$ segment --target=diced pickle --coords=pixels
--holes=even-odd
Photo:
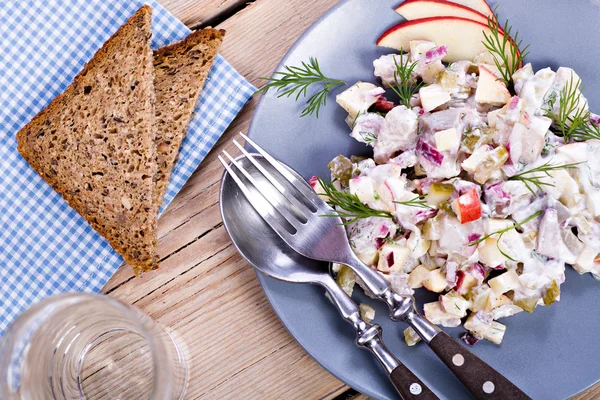
[[[375,310],[370,306],[366,304],[362,303],[359,306],[359,311],[362,319],[369,323],[375,318]]]
[[[543,300],[546,307],[554,303],[559,296],[560,294],[560,288],[556,280],[553,280],[552,284],[547,288],[543,296]]]
[[[447,214],[452,216],[456,216],[456,215],[451,206],[451,202],[450,201],[446,201],[441,203],[436,207],[440,210],[443,211]]]
[[[529,313],[532,313],[535,309],[537,305],[538,299],[536,298],[526,298],[522,299],[514,300],[513,303],[525,311]]]
[[[348,296],[352,296],[353,289],[356,281],[356,277],[354,271],[350,268],[344,265],[342,265],[336,277],[336,281],[339,286],[345,291]]]
[[[509,154],[506,148],[502,146],[500,146],[487,153],[485,157],[482,161],[478,167],[474,175],[474,180],[483,185],[492,175],[494,173],[501,168],[508,159]]]
[[[404,330],[404,335],[405,341],[408,346],[413,346],[418,343],[421,339],[413,328],[409,327]]]
[[[462,145],[470,154],[474,151],[482,136],[482,133],[480,129],[466,129],[462,137]]]
[[[330,169],[332,177],[340,181],[342,185],[347,186],[349,181],[353,176],[353,172],[354,166],[351,160],[346,157],[342,155],[338,155],[328,164],[328,168]]]

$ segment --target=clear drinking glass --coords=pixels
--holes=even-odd
[[[35,400],[58,399],[62,400],[81,399],[148,399],[164,400],[181,399],[186,389],[188,373],[186,362],[181,350],[170,334],[139,309],[103,295],[85,294],[68,294],[47,298],[22,314],[6,332],[0,343],[0,399],[10,400],[17,399]]]

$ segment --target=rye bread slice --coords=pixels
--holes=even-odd
[[[152,9],[147,5],[142,7],[111,37],[85,66],[65,92],[58,96],[17,134],[19,151],[34,169],[77,211],[121,254],[137,273],[157,267],[156,247],[158,206],[153,200],[154,183],[153,178],[156,172],[155,139],[155,104],[153,56],[150,46]]]
[[[180,147],[185,136],[206,79],[218,50],[222,42],[225,31],[208,28],[193,32],[182,41],[157,49],[154,54],[157,131],[156,142],[158,167],[155,182],[154,200],[157,205],[162,205],[165,192],[169,183],[172,170],[177,160]]]

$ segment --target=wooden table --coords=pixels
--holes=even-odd
[[[246,106],[159,220],[159,250],[162,260],[162,268],[135,279],[130,266],[121,267],[104,288],[104,292],[140,307],[165,326],[169,327],[184,346],[192,369],[186,399],[308,399],[365,398],[350,391],[348,387],[321,368],[289,335],[269,305],[251,268],[234,249],[223,227],[218,208],[218,193],[222,168],[215,156],[223,149],[237,155],[230,139],[239,131],[247,132],[256,103],[253,99]],[[270,75],[283,56],[305,29],[338,0],[158,0],[170,11],[192,29],[211,25],[228,30],[221,52],[235,68],[255,85],[263,85],[259,77]],[[600,398],[600,384],[576,399],[581,400]],[[202,341],[201,333],[217,329],[219,340]]]

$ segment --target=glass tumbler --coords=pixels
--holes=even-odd
[[[187,385],[188,371],[183,353],[170,334],[139,309],[103,295],[77,293],[49,297],[23,313],[9,328],[0,342],[0,399],[9,400],[17,399],[32,400],[58,399],[62,400],[81,399],[144,399],[169,400],[182,398]]]

